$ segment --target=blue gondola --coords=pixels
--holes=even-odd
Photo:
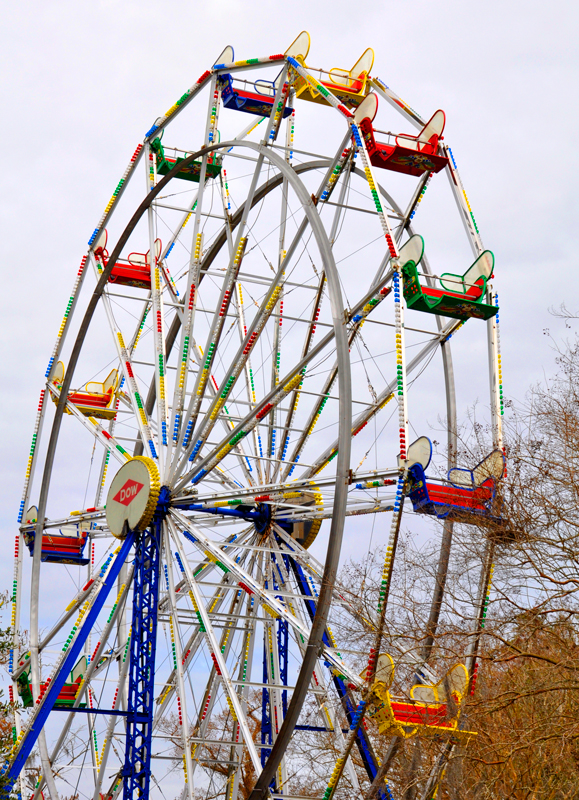
[[[221,95],[224,107],[268,118],[271,114],[281,72],[273,81],[259,80],[255,82],[245,83],[250,89],[242,89],[234,85],[231,73],[224,73],[219,76],[219,85],[221,89]],[[234,62],[234,52],[233,47],[227,46],[214,65],[214,69]],[[300,38],[305,34],[300,34],[287,51],[285,55],[294,55],[303,51],[303,43]],[[285,105],[283,109],[283,118],[289,117],[294,109]],[[307,36],[307,46],[309,50],[309,36]],[[287,92],[283,101],[287,101]]]
[[[467,522],[476,517],[496,523],[502,522],[501,513],[497,511],[496,494],[497,483],[504,476],[505,462],[504,454],[499,450],[494,450],[472,469],[453,468],[448,472],[447,481],[435,481],[425,476],[425,467],[419,463],[413,464],[409,470],[409,483],[408,496],[411,500],[415,512],[435,516],[440,519]]]
[[[83,554],[87,539],[87,534],[90,523],[81,523],[77,525],[67,526],[74,535],[69,535],[69,530],[48,535],[46,533],[42,535],[41,561],[51,563],[86,565],[90,563],[90,558],[85,558]],[[35,532],[35,524],[37,520],[37,509],[33,505],[27,513],[24,524],[30,526],[23,529],[24,539],[32,557],[34,552]]]
[[[254,89],[251,91],[234,87],[231,74],[220,75],[220,84],[222,92],[223,107],[264,117],[270,117],[273,107],[276,89],[275,81],[272,82],[261,80],[249,85]],[[286,105],[283,109],[283,118],[289,117],[294,109]]]

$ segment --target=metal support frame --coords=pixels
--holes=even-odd
[[[265,686],[262,690],[262,711],[261,734],[261,762],[263,767],[272,751],[269,746],[273,745],[273,734],[271,704],[271,693]],[[276,630],[278,662],[277,666],[279,671],[278,678],[279,683],[288,686],[288,677],[289,633],[287,621],[279,617],[276,622]],[[267,630],[264,626],[263,673],[263,681],[265,685],[269,682],[268,665]],[[287,688],[281,691],[282,711],[284,718],[287,712]],[[274,575],[272,581],[272,591],[280,589]],[[272,792],[276,790],[275,778],[271,785]],[[278,596],[279,601],[283,602],[283,598]],[[275,565],[275,555],[273,561]]]
[[[129,681],[125,760],[123,771],[125,800],[132,800],[137,797],[148,800],[151,774],[151,739],[153,724],[154,686],[155,663],[157,636],[157,610],[159,590],[161,522],[157,521],[148,530],[139,535],[136,541],[132,625],[130,649]]]
[[[261,728],[261,763],[263,768],[271,752],[270,746],[273,744],[272,737],[271,717],[270,708],[270,697],[269,690],[264,686],[262,689],[262,705]],[[263,677],[262,679],[264,684],[268,684],[268,677],[267,660],[268,656],[267,647],[267,633],[264,626],[263,661]]]

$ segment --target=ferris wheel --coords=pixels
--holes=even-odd
[[[471,648],[443,679],[428,669],[428,648],[434,641],[454,520],[500,523],[496,489],[505,469],[501,435],[502,391],[497,296],[492,286],[494,255],[485,250],[450,148],[444,141],[444,111],[422,118],[372,73],[374,54],[369,47],[351,69],[314,69],[308,66],[310,39],[305,31],[282,54],[236,61],[231,47],[154,123],[134,152],[82,256],[41,391],[22,501],[16,542],[10,667],[15,705],[14,746],[2,774],[22,794],[114,799],[123,791],[125,797],[299,797],[294,744],[326,739],[338,755],[325,777],[324,800],[348,787],[348,797],[393,797],[367,718],[395,739],[425,736],[439,741],[442,755],[469,738],[460,710],[475,678],[477,647],[492,575],[493,547],[487,547]],[[397,664],[383,630],[403,509],[445,522],[425,652],[410,654],[416,677],[405,701],[391,694]],[[342,651],[331,630],[334,614],[355,614],[336,580],[342,543],[377,520],[387,555],[375,621],[375,646],[363,663]],[[450,340],[467,322],[487,344],[493,441],[480,464],[456,465],[456,406]],[[471,256],[461,268],[432,261],[418,222],[428,219],[428,187],[445,175]],[[428,420],[446,415],[451,456],[446,480],[426,476],[432,454]],[[436,390],[427,412],[417,397],[429,375]],[[431,794],[440,781],[445,762],[441,755],[424,786]],[[377,128],[379,122],[415,131],[396,135]]]

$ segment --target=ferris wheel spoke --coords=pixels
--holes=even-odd
[[[249,190],[238,227],[234,247],[224,277],[220,296],[217,303],[210,332],[207,339],[204,355],[206,360],[203,367],[199,372],[197,376],[187,414],[183,420],[182,429],[179,444],[185,442],[195,426],[203,398],[210,370],[214,361],[227,311],[230,305],[232,294],[246,246],[247,238],[244,234],[256,189],[264,158],[263,154],[259,154]],[[177,465],[178,451],[176,448],[176,454],[169,478],[173,478]],[[186,457],[190,456],[188,451]]]
[[[280,360],[280,346],[283,304],[283,281],[279,295],[276,300],[273,318],[278,320],[278,324],[274,324],[274,330],[272,354],[270,389],[275,389],[279,383]],[[284,249],[287,220],[289,181],[284,175],[281,188],[281,202],[278,249],[278,275],[285,263],[286,254]],[[268,438],[268,452],[271,459],[275,458],[275,428],[277,411],[274,407],[269,415]],[[273,462],[268,461],[265,465],[265,482],[269,484]],[[286,275],[284,269],[282,275]],[[286,149],[288,143],[286,139]]]
[[[251,360],[251,353],[248,353],[247,358],[243,366],[247,402],[250,409],[254,407],[256,403],[256,399],[253,372]],[[259,482],[260,484],[264,483],[264,475],[261,458],[262,454],[261,440],[258,426],[252,431],[253,445],[253,450],[255,458],[255,464]],[[245,320],[243,295],[241,283],[237,282],[236,286],[237,292],[236,296],[240,339],[242,343],[247,335],[247,328]]]
[[[281,468],[289,443],[290,430],[300,395],[299,387],[293,391],[286,417],[278,452],[278,456],[273,473],[272,480],[275,480]],[[319,317],[326,279],[325,270],[322,270],[319,280],[315,299],[312,308],[309,324],[306,330],[304,344],[302,350],[302,359],[307,355],[316,330],[316,323]],[[325,188],[321,195],[320,202],[326,202],[331,195],[351,156],[351,149],[344,149]],[[349,170],[345,175],[341,185],[338,205],[333,216],[332,224],[329,235],[330,247],[333,248],[335,242],[340,220],[342,216],[342,207],[349,182]],[[284,470],[284,481],[287,477],[288,470]]]
[[[196,200],[192,210],[195,209],[193,236],[185,294],[183,301],[183,318],[181,329],[179,374],[175,384],[171,425],[172,429],[172,438],[175,445],[174,462],[178,459],[179,447],[184,440],[185,430],[183,423],[183,415],[188,375],[189,351],[191,347],[200,280],[200,274],[203,244],[203,234],[201,230],[201,219],[206,181],[205,181],[208,159],[208,153],[202,158],[199,180],[199,187]],[[211,87],[204,140],[207,145],[214,138],[218,103],[213,104],[216,91],[216,77],[212,76]],[[200,364],[198,378],[202,373]],[[173,468],[169,472],[169,479],[172,475]]]
[[[183,746],[184,775],[190,800],[193,800],[192,778],[193,774],[189,741],[189,718],[183,672],[184,657],[182,653],[180,628],[178,619],[173,570],[173,562],[171,554],[171,544],[168,527],[164,525],[165,575],[167,587],[169,610],[169,620],[173,653],[173,666],[177,680],[177,698],[178,714]]]
[[[94,507],[99,507],[102,502],[102,493],[104,489],[111,454],[113,451],[111,446],[107,446],[104,450],[102,456],[101,465],[99,471],[99,476],[97,480],[97,488],[95,492]],[[109,421],[108,430],[103,430],[103,435],[108,441],[111,436],[110,443],[114,443],[114,435],[118,414],[113,419]],[[115,401],[115,407],[118,411],[119,403],[119,397]],[[117,449],[115,443],[115,450]]]
[[[197,722],[195,727],[198,732],[198,738],[205,738],[217,700],[217,693],[216,688],[219,678],[215,664],[210,673],[197,716]],[[244,593],[240,589],[233,593],[227,618],[223,625],[223,630],[219,644],[226,661],[229,657],[234,638],[230,636],[231,631],[240,627],[241,620],[237,609],[242,610]],[[243,712],[245,724],[249,727],[249,721],[247,717],[247,708],[238,684],[236,691],[239,697],[240,706]],[[238,721],[232,712],[232,735],[237,743],[241,728]],[[256,560],[253,555],[249,569]],[[243,752],[243,743],[237,748]],[[196,743],[195,751],[199,748]],[[199,763],[199,757],[195,763]]]
[[[233,256],[233,249],[234,245],[230,220],[230,204],[225,169],[220,176],[221,194],[224,216],[227,221],[225,226],[227,237],[227,243],[230,260]],[[243,297],[241,283],[236,280],[232,300],[232,305],[236,312],[239,341],[243,342],[247,334],[247,328],[245,322],[243,303]],[[240,463],[245,474],[248,485],[255,485],[255,480],[251,475],[252,467],[242,444],[238,443],[235,448],[240,455]],[[250,353],[242,366],[245,377],[247,401],[251,406],[252,397],[250,385],[251,367]],[[219,417],[227,432],[235,427],[233,421],[229,419],[229,412],[224,400],[222,408],[218,408]],[[263,483],[263,478],[257,438],[254,430],[254,450],[255,464],[259,483]],[[214,386],[211,392],[212,400],[212,408],[215,404],[215,396],[220,393],[215,378],[211,375]],[[225,382],[224,392],[228,386]]]
[[[463,324],[458,321],[454,321],[446,326],[441,333],[435,335],[407,365],[406,370],[407,375],[415,371],[440,343],[446,340]],[[369,420],[374,416],[392,399],[394,390],[397,384],[396,380],[392,380],[388,385],[378,396],[377,401],[364,411],[352,423],[352,436],[356,435]],[[333,444],[324,451],[323,455],[318,458],[312,467],[307,468],[301,478],[306,479],[311,478],[321,471],[338,452],[338,442],[336,439]]]
[[[224,302],[228,308],[231,297],[231,292],[239,271],[239,264],[234,273],[233,280],[230,284],[229,294],[223,290],[216,309],[212,331],[209,337],[206,352],[207,360],[203,369],[198,376],[192,399],[186,419],[183,425],[184,430],[186,422],[185,438],[189,435],[195,423],[200,406],[200,400],[196,396],[201,391],[200,386],[206,384],[208,372],[216,354],[218,340],[223,326],[224,314]],[[279,286],[298,245],[301,241],[309,223],[307,214],[300,224],[291,244],[279,269],[270,287],[270,295],[266,298],[269,303],[275,292],[279,292]],[[258,171],[265,156],[260,152],[257,165],[252,182],[239,224],[239,229],[236,241],[237,250],[232,263],[230,258],[228,276],[232,274],[238,254],[243,232],[255,193]],[[318,198],[331,188],[334,171],[343,154],[345,139],[323,179],[316,195]],[[254,345],[257,334],[252,338],[259,319],[256,318],[246,337],[244,352],[237,355],[246,360],[249,351]],[[193,452],[198,452],[198,442],[203,441],[194,434],[190,439],[181,463]],[[238,372],[231,384],[225,391],[229,393],[241,370],[239,364],[244,362],[234,361],[235,368]],[[179,473],[174,464],[171,477]],[[273,310],[273,306],[268,309],[269,313]]]
[[[238,457],[238,461],[243,471],[248,486],[255,486],[255,481],[251,473],[252,470],[250,460],[246,453],[242,443],[237,443],[234,449]],[[235,425],[230,416],[225,404],[218,412],[218,419],[227,434],[234,429]],[[212,383],[209,386],[209,394],[212,399],[219,395],[219,388],[212,374],[211,376]],[[234,480],[231,485],[237,485]]]
[[[276,599],[275,594],[267,590],[246,571],[241,568],[230,556],[217,548],[213,542],[195,525],[181,513],[173,508],[170,512],[173,523],[173,532],[175,537],[175,523],[189,532],[191,540],[200,549],[207,552],[217,560],[244,585],[245,590],[258,596],[263,606],[275,615],[281,617],[307,639],[309,631],[303,628],[295,617],[289,613],[284,605]],[[323,651],[326,658],[348,677],[354,685],[359,685],[359,678],[352,673],[347,666],[334,652],[324,647]]]
[[[127,386],[130,392],[130,398],[134,415],[143,443],[147,445],[151,457],[157,462],[158,458],[153,439],[153,435],[142,397],[133,368],[131,357],[128,351],[122,334],[115,321],[106,289],[102,295],[102,300],[111,331],[113,340]]]
[[[169,704],[173,696],[177,679],[177,673],[174,667],[166,680],[163,688],[159,694],[156,701],[158,706],[153,725],[157,728],[161,719],[166,715]],[[183,648],[185,654],[182,661],[182,665],[185,670],[190,667],[203,641],[203,631],[198,623]],[[207,612],[218,613],[227,596],[229,579],[225,574],[222,579],[222,588],[218,588],[206,605]],[[177,588],[181,589],[186,586],[186,581],[182,580]]]
[[[173,541],[177,548],[187,579],[189,587],[200,615],[214,664],[217,671],[220,675],[226,694],[232,715],[239,723],[254,769],[259,773],[260,763],[249,727],[246,720],[222,653],[217,641],[210,618],[206,611],[202,596],[185,556],[178,534],[171,519],[168,522]]]
[[[449,179],[449,183],[455,199],[458,208],[461,214],[461,219],[471,243],[474,254],[478,256],[484,249],[482,242],[462,181],[458,172],[453,154],[448,145],[444,144],[442,146],[448,159],[447,166],[447,172]]]
[[[280,352],[280,342],[282,321],[283,303],[283,283],[280,287],[279,295],[276,298],[274,307],[272,309],[274,328],[273,342],[271,356],[271,371],[270,386],[271,390],[275,390],[279,382],[279,374],[281,353]],[[265,476],[265,481],[269,484],[271,477],[272,461],[276,455],[275,430],[277,419],[277,407],[273,407],[268,416],[268,433],[267,438],[269,459],[266,463]]]
[[[274,530],[281,541],[280,544],[281,553],[294,561],[314,580],[321,584],[323,577],[323,566],[312,557],[308,550],[302,547],[302,545],[290,536],[279,526],[274,523]],[[350,614],[360,619],[360,615],[352,605],[345,597],[347,593],[344,587],[340,583],[336,582],[333,592],[334,601],[336,605],[340,605],[347,609]]]
[[[433,175],[433,173],[426,172],[423,177],[419,180],[418,184],[412,196],[404,215],[403,221],[399,227],[399,234],[396,238],[398,243],[401,234],[411,223],[426,192]]]
[[[168,414],[165,377],[166,369],[166,362],[164,345],[165,341],[165,326],[163,308],[163,300],[161,290],[161,271],[156,247],[155,220],[153,207],[150,205],[147,211],[149,250],[149,263],[151,287],[151,308],[153,315],[152,329],[153,333],[154,370],[157,399],[156,407],[157,411],[157,439],[159,466],[160,475],[164,478],[165,470],[165,462],[170,456],[168,433]],[[146,161],[156,164],[150,146],[146,145],[145,149]],[[151,175],[146,162],[147,172],[149,176],[149,190],[154,187],[155,169]]]
[[[320,393],[320,397],[312,408],[307,422],[298,438],[282,474],[282,480],[287,480],[292,474],[307,442],[316,425],[325,405],[338,374],[338,364],[336,359],[330,369],[329,374]],[[348,335],[348,343],[350,347],[355,340],[365,319],[383,300],[391,291],[387,285],[390,275],[385,278],[382,286],[371,290],[370,294],[357,304],[349,314],[349,318],[352,322],[352,327]]]
[[[166,680],[165,684],[157,699],[158,710],[155,716],[154,727],[156,727],[164,714],[175,690],[176,672],[174,668]],[[218,613],[231,588],[229,574],[223,574],[220,586],[206,603],[206,610],[209,615]],[[182,660],[182,666],[186,669],[191,665],[203,640],[203,633],[201,629],[201,622],[194,629],[183,650],[185,654]],[[215,562],[207,559],[193,570],[193,576],[197,577],[203,573],[203,578],[207,578],[211,568],[215,566]],[[176,586],[176,591],[180,592],[187,587],[187,580],[185,576]],[[160,612],[166,611],[166,601],[160,601]]]
[[[342,747],[345,741],[337,708],[329,689],[321,662],[318,660],[311,681],[313,694],[317,707],[317,712],[321,722],[332,734],[338,748]],[[346,767],[354,790],[362,797],[360,783],[351,757],[349,758]],[[278,563],[284,585],[290,586],[290,575],[287,567],[283,560]],[[288,605],[293,614],[303,621],[302,609],[296,605],[288,598]],[[294,630],[294,636],[300,650],[305,649],[305,643]],[[303,603],[308,602],[304,596]],[[294,554],[289,558],[296,558]],[[321,574],[317,576],[321,580]]]
[[[302,369],[330,343],[335,335],[332,330],[315,346],[294,367],[280,382],[281,388],[267,393],[260,403],[261,410],[256,413],[252,412],[244,417],[232,432],[232,439],[224,440],[182,477],[175,487],[177,492],[191,479],[197,482],[217,466],[237,442],[246,436],[252,429],[258,425],[261,418],[260,415],[265,408],[265,414],[275,405],[279,404],[303,380]]]
[[[182,461],[188,458],[192,449],[188,443],[194,440],[192,433],[198,417],[219,342],[226,316],[245,249],[246,239],[239,237],[235,254],[229,261],[229,266],[223,280],[222,288],[203,355],[205,361],[198,371],[187,413],[183,420],[182,429],[176,449],[170,479],[172,479],[178,470],[180,457],[179,444],[186,448]]]
[[[300,396],[300,390],[298,386],[292,392],[279,446],[277,463],[271,481],[275,481],[279,473],[289,445],[290,428],[291,428]],[[316,322],[319,316],[322,299],[325,283],[325,271],[320,277],[315,299],[312,308],[309,324],[306,331],[305,341],[302,350],[302,360],[307,356],[316,330]],[[286,480],[287,475],[284,475],[281,480]]]
[[[190,437],[190,442],[184,442],[188,445],[182,460],[186,463],[184,458],[194,459],[213,429],[215,422],[234,386],[237,379],[242,372],[247,362],[248,355],[258,339],[273,311],[281,290],[279,286],[275,287],[267,293],[241,347],[226,371],[228,377],[222,390],[215,391],[215,396],[198,428]]]
[[[240,697],[240,703],[247,718],[248,710],[248,703],[249,687],[246,682],[252,671],[254,652],[255,625],[257,616],[257,604],[252,596],[248,596],[246,603],[246,613],[245,628],[240,649],[241,654],[238,673],[238,684],[237,691]],[[243,747],[237,744],[232,746],[230,756],[232,761],[237,761],[237,766],[230,779],[232,783],[230,797],[236,799],[238,795],[241,775],[241,763],[243,756]],[[239,738],[239,726],[234,722],[233,741],[237,742]]]

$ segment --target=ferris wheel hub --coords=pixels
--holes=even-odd
[[[272,508],[269,504],[263,503],[259,503],[256,508],[257,515],[253,517],[253,522],[257,533],[262,534],[268,533],[271,526],[272,514]]]
[[[121,467],[113,479],[107,496],[106,511],[106,519],[111,532],[116,538],[125,539],[129,530],[136,531],[142,531],[150,524],[156,511],[161,491],[159,473],[155,462],[150,458],[138,456],[131,459]]]
[[[171,489],[165,485],[161,487],[158,497],[157,504],[153,517],[156,522],[162,522],[168,514],[170,508],[171,494]]]

